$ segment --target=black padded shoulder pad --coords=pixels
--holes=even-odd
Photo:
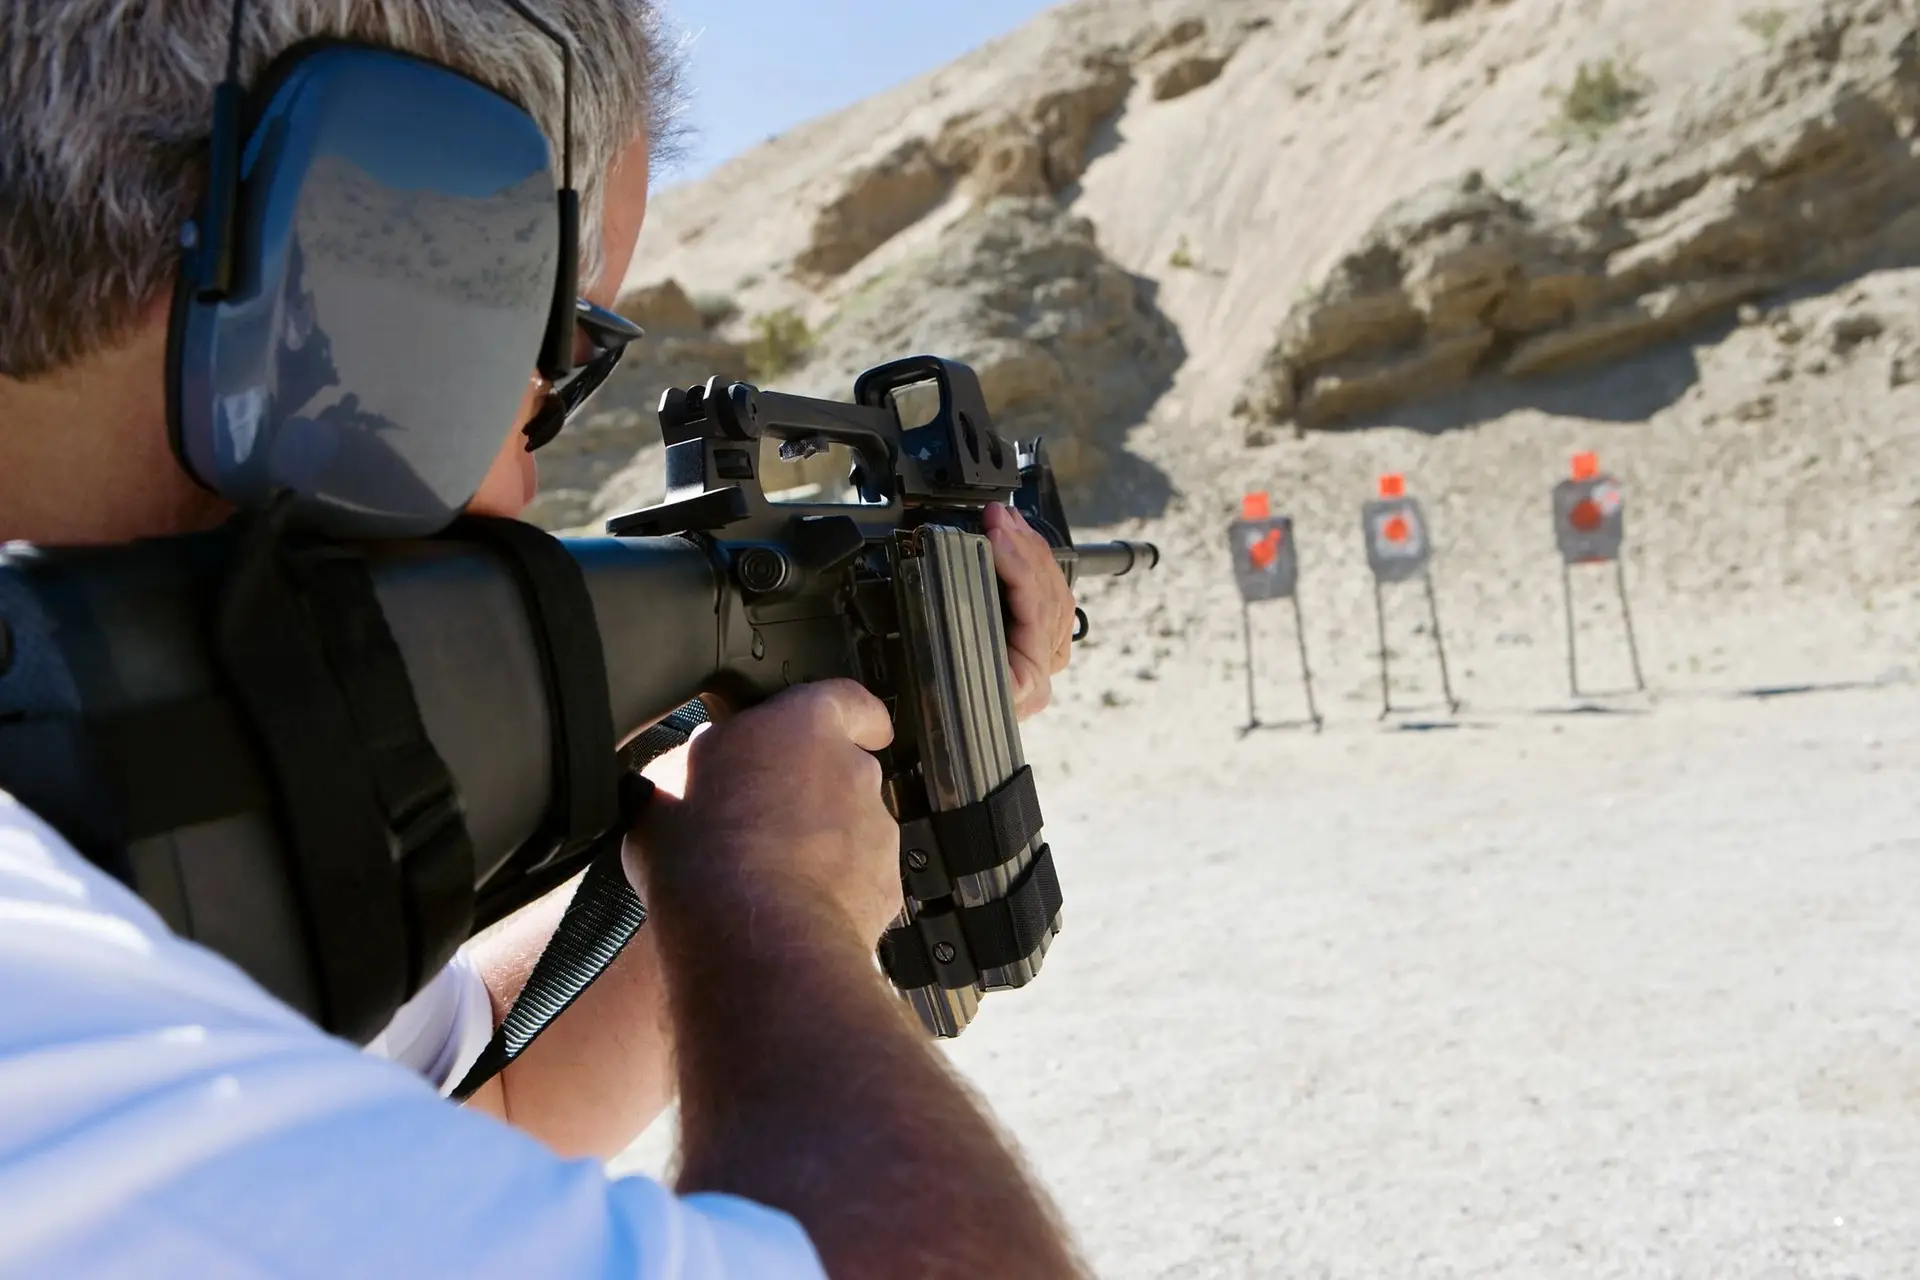
[[[583,573],[559,539],[531,525],[509,519],[462,517],[442,535],[445,539],[481,544],[505,561],[514,573],[538,644],[548,695],[553,767],[552,803],[541,831],[508,864],[526,884],[546,884],[580,869],[559,864],[577,861],[598,837],[620,822],[618,779],[620,774],[600,629]],[[476,923],[481,925],[518,905],[493,902]]]

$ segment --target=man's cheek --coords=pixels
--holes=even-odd
[[[494,460],[467,508],[470,514],[511,518],[519,515],[534,498],[538,484],[538,470],[534,457],[525,450],[520,432],[517,427],[511,433]]]

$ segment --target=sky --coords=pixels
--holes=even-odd
[[[685,159],[662,179],[667,186],[695,179],[734,155],[811,118],[826,114],[949,62],[1051,7],[1051,0],[665,0],[668,19],[696,37],[689,50],[690,124],[694,127]]]

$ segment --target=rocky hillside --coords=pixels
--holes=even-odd
[[[1912,0],[1699,0],[1680,7],[1661,0],[1078,0],[928,76],[770,141],[701,182],[659,194],[635,265],[633,307],[655,336],[589,430],[552,459],[543,519],[568,526],[652,495],[659,465],[643,456],[659,386],[721,372],[819,394],[844,394],[861,367],[912,350],[936,350],[976,364],[996,409],[1019,431],[1044,427],[1082,509],[1091,516],[1157,515],[1176,487],[1126,449],[1126,434],[1148,421],[1180,419],[1194,432],[1234,432],[1258,447],[1279,426],[1311,428],[1375,421],[1473,382],[1519,380],[1612,362],[1723,322],[1741,305],[1912,260],[1920,246],[1920,169],[1911,138],[1920,91]]]
[[[1806,668],[1886,665],[1911,649],[1920,541],[1920,183],[1920,3],[1903,0],[1076,0],[934,73],[766,143],[702,181],[658,194],[636,259],[629,305],[653,335],[587,429],[555,446],[540,517],[553,528],[590,527],[615,510],[658,500],[662,471],[649,412],[662,384],[743,372],[779,388],[844,397],[862,367],[921,350],[973,362],[1003,425],[1047,436],[1080,524],[1155,537],[1178,555],[1150,588],[1090,589],[1114,620],[1144,626],[1152,641],[1084,649],[1090,715],[1135,701],[1185,707],[1234,695],[1238,621],[1219,540],[1243,490],[1262,487],[1299,520],[1311,641],[1340,696],[1371,699],[1372,607],[1352,527],[1377,470],[1403,470],[1434,516],[1462,670],[1503,672],[1501,692],[1565,688],[1556,653],[1558,586],[1542,502],[1573,448],[1598,448],[1635,495],[1629,556],[1657,678]],[[1755,624],[1791,605],[1842,630]],[[817,461],[795,468],[794,484],[830,482]],[[1426,692],[1418,665],[1402,663],[1410,697]]]

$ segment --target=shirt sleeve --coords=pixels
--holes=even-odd
[[[386,1028],[365,1046],[365,1052],[409,1068],[447,1097],[464,1077],[490,1041],[494,1030],[491,996],[471,954],[463,946],[450,963],[397,1012]]]
[[[132,893],[85,861],[3,792],[0,796],[0,1212],[0,1277],[191,1276],[208,1280],[335,1276],[632,1277],[636,1280],[818,1280],[825,1275],[813,1246],[792,1218],[744,1200],[711,1194],[681,1197],[642,1177],[609,1178],[597,1161],[564,1161],[505,1124],[441,1100],[419,1074],[323,1034],[213,953],[177,938]]]

